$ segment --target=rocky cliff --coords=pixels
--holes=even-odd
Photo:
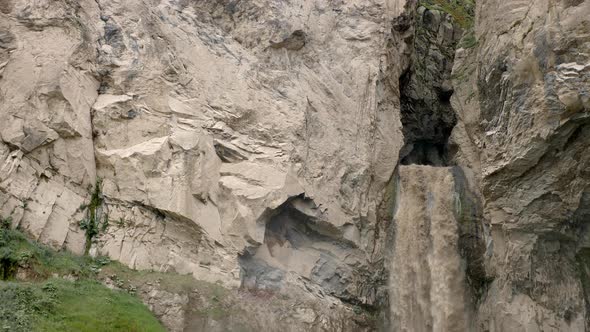
[[[481,1],[477,6],[472,46],[456,51],[453,81],[456,91],[451,100],[459,120],[450,138],[458,146],[457,163],[473,171],[473,182],[477,184],[484,205],[483,220],[489,232],[486,272],[491,281],[479,305],[479,330],[492,330],[581,331],[588,327],[588,291],[587,240],[589,180],[588,127],[590,103],[589,95],[590,1]]]
[[[412,265],[400,253],[402,232],[411,232],[413,222],[431,226],[433,238],[423,240],[426,251],[437,243],[448,250],[450,269],[463,276],[461,305],[466,316],[462,324],[440,325],[451,312],[437,309],[427,314],[437,316],[426,330],[582,330],[590,324],[590,244],[586,230],[590,216],[589,129],[590,113],[590,1],[423,0],[281,1],[269,0],[0,0],[0,214],[38,241],[80,254],[107,255],[134,269],[177,272],[230,289],[234,316],[211,314],[195,328],[192,309],[206,300],[187,294],[170,294],[150,288],[145,300],[171,330],[317,330],[401,329],[396,286]],[[427,222],[413,206],[425,194],[442,205]],[[442,173],[451,177],[438,186],[421,184],[414,178],[442,179]],[[419,287],[457,287],[435,278]],[[436,233],[452,231],[444,245]],[[434,269],[420,269],[422,277],[438,272]]]

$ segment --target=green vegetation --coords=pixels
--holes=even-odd
[[[104,218],[102,218],[102,213],[103,197],[101,191],[102,180],[99,178],[96,182],[92,193],[90,202],[88,205],[84,205],[79,208],[82,210],[87,209],[87,217],[81,221],[79,225],[81,229],[85,231],[86,239],[84,255],[88,255],[94,238],[101,230],[105,231],[108,226],[108,217],[105,213]]]
[[[202,303],[198,308],[192,308],[197,315],[204,317],[209,317],[216,320],[231,316],[238,313],[240,309],[234,306],[229,290],[218,284],[201,281],[195,279],[189,275],[182,275],[174,273],[168,273],[152,271],[135,271],[117,262],[112,262],[102,268],[101,274],[112,280],[117,287],[133,292],[136,289],[148,284],[152,285],[157,284],[158,288],[173,293],[189,294],[195,290],[207,300],[206,303]]]
[[[10,220],[2,220],[0,227],[0,268],[2,280],[11,280],[15,278],[19,267],[26,272],[28,279],[37,280],[44,280],[54,275],[67,276],[72,276],[78,278],[90,278],[100,267],[100,259],[96,260],[89,257],[79,257],[67,252],[56,252],[48,248],[26,238],[25,235],[18,231],[10,229]]]
[[[475,0],[421,0],[419,4],[429,9],[439,10],[447,13],[452,16],[455,21],[460,26],[465,30],[469,29],[473,26],[474,18]]]
[[[77,256],[67,252],[58,252],[30,240],[20,231],[11,229],[9,220],[0,220],[0,278],[0,331],[163,331],[164,329],[135,295],[138,289],[151,288],[154,284],[159,289],[178,294],[191,294],[195,289],[206,301],[191,309],[198,316],[219,319],[231,316],[239,311],[227,289],[217,284],[199,281],[188,275],[150,271],[137,271],[104,257]],[[101,280],[113,285],[119,290],[111,290],[102,285]]]
[[[102,267],[115,264],[106,258],[79,257],[65,252],[56,252],[27,239],[21,232],[10,228],[10,220],[0,220],[0,275],[4,281],[0,281],[0,331],[165,331],[160,323],[139,300],[129,292],[108,289],[99,282]],[[17,276],[19,280],[25,279],[29,282],[17,281]]]
[[[168,273],[144,270],[142,271],[133,270],[118,262],[111,262],[102,268],[100,274],[113,280],[119,288],[134,288],[149,283],[154,284],[158,283],[163,290],[174,293],[187,293],[195,289],[201,282],[196,280],[189,275],[182,275],[174,273]]]
[[[475,33],[472,29],[466,32],[465,32],[460,41],[458,45],[458,47],[466,49],[469,49],[474,47],[477,46],[478,42],[475,35]]]
[[[590,249],[584,248],[579,251],[576,255],[577,268],[582,285],[584,293],[586,300],[590,300]]]
[[[138,299],[127,293],[119,291],[112,291],[94,280],[85,280],[71,281],[55,278],[42,283],[24,283],[2,282],[0,286],[0,327],[5,331],[133,331],[165,331],[160,323]]]

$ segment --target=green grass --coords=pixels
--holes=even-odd
[[[137,271],[104,257],[77,256],[67,252],[56,251],[29,239],[20,231],[10,229],[9,221],[0,221],[0,281],[0,315],[0,332],[7,331],[164,331],[161,325],[135,295],[136,291],[146,285],[158,285],[158,288],[169,292],[189,294],[196,289],[208,301],[198,308],[193,308],[198,314],[218,319],[229,316],[236,312],[228,296],[228,290],[218,284],[195,280],[192,276],[152,271]],[[99,281],[108,281],[119,290],[111,290],[102,285]],[[23,278],[23,271],[26,282],[16,281]]]
[[[182,275],[174,273],[168,273],[144,270],[140,271],[131,269],[118,262],[110,262],[101,269],[100,275],[104,277],[111,277],[116,278],[116,282],[123,288],[137,287],[147,283],[158,283],[163,290],[174,293],[184,293],[189,292],[196,288],[202,282],[195,280],[191,275]]]
[[[98,331],[165,331],[158,321],[142,303],[139,299],[125,292],[111,290],[94,280],[85,280],[71,281],[55,278],[42,283],[24,283],[0,282],[0,327],[5,331]]]
[[[472,28],[474,20],[475,0],[421,0],[419,4],[429,9],[433,9],[440,10],[447,13],[452,16],[456,23],[464,29],[466,30]]]
[[[203,303],[199,308],[193,308],[199,315],[210,317],[216,320],[230,316],[238,312],[239,309],[233,307],[230,300],[229,290],[218,284],[197,280],[189,275],[182,275],[175,273],[168,273],[153,271],[140,271],[132,270],[118,262],[112,262],[102,268],[100,274],[104,278],[110,278],[119,288],[133,290],[140,288],[146,284],[157,284],[160,289],[173,293],[182,293],[186,294],[196,290],[204,297],[208,299],[207,303]]]
[[[464,34],[459,43],[458,47],[462,48],[467,49],[473,48],[478,45],[478,42],[474,32],[472,28]]]
[[[28,239],[19,231],[10,229],[10,223],[5,220],[0,222],[0,288],[0,331],[45,331],[78,331],[82,332],[103,331],[165,331],[160,323],[140,300],[129,292],[109,289],[99,282],[101,269],[108,265],[116,266],[130,275],[136,272],[104,258],[79,257],[67,252],[57,252]]]
[[[4,221],[4,225],[0,225],[0,268],[0,276],[4,279],[9,280],[14,279],[17,267],[26,269],[28,278],[42,280],[55,275],[81,277],[91,277],[99,267],[101,261],[88,257],[83,257],[74,255],[68,252],[57,252],[28,239],[23,233],[9,228],[8,224]]]

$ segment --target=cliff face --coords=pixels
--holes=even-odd
[[[473,182],[478,183],[484,204],[484,221],[490,229],[486,259],[486,271],[492,280],[480,305],[479,330],[584,330],[584,325],[589,316],[587,312],[587,240],[589,173],[589,100],[590,1],[481,1],[477,6],[473,47],[457,50],[452,82],[456,88],[452,103],[459,119],[451,138],[458,147],[457,163],[473,170]]]
[[[475,9],[471,2],[382,0],[360,1],[224,1],[159,0],[139,1],[0,0],[0,215],[39,241],[76,252],[108,255],[134,268],[178,272],[252,293],[291,294],[298,309],[266,308],[265,314],[252,314],[251,328],[277,327],[284,320],[286,329],[368,329],[389,324],[388,305],[398,303],[387,289],[398,243],[396,205],[403,203],[398,165],[425,164],[438,167],[454,166],[453,207],[456,236],[449,237],[465,264],[465,307],[474,330],[579,330],[585,326],[590,260],[585,224],[590,215],[588,159],[589,59],[590,1],[479,1]],[[190,329],[190,313],[168,325],[172,330]],[[223,330],[238,321],[219,323],[223,318],[205,323],[206,328]],[[262,299],[244,298],[246,313]],[[171,306],[185,311],[183,300]]]
[[[356,306],[376,307],[386,299],[383,244],[384,221],[378,208],[395,168],[402,142],[397,81],[399,51],[387,48],[400,37],[391,33],[391,20],[403,11],[403,3],[380,1],[297,2],[257,1],[30,1],[5,0],[1,2],[0,53],[1,180],[0,203],[2,215],[40,241],[82,254],[90,240],[90,254],[106,254],[134,268],[189,273],[198,279],[256,290],[274,291],[292,288],[326,305],[328,313]],[[304,325],[324,324],[322,318],[303,317],[296,320]]]

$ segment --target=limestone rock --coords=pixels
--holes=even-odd
[[[86,216],[92,190],[98,182],[106,218],[99,236],[93,240],[91,253],[108,255],[136,269],[173,270],[230,287],[244,284],[242,254],[269,246],[268,224],[292,201],[302,197],[317,214],[303,217],[316,232],[302,247],[304,267],[282,262],[279,266],[290,274],[287,283],[315,289],[318,302],[338,299],[373,306],[384,299],[383,283],[374,283],[370,266],[384,267],[381,240],[377,235],[378,205],[395,168],[402,142],[395,85],[384,84],[387,68],[397,68],[395,55],[381,57],[389,48],[391,20],[400,12],[399,4],[383,0],[316,3],[288,6],[276,1],[115,1],[25,1],[5,0],[0,2],[0,158],[0,213],[40,241],[81,253],[84,247],[84,231],[77,226]],[[320,319],[304,309],[294,312],[294,320],[309,324]],[[324,257],[322,245],[337,257]],[[269,41],[279,41],[267,49]],[[306,257],[308,248],[315,253]]]
[[[101,232],[90,243],[93,255],[107,255],[133,268],[177,272],[226,287],[247,289],[242,308],[257,322],[252,329],[280,327],[294,331],[386,329],[390,318],[388,282],[395,248],[397,206],[409,192],[398,193],[399,165],[428,164],[433,167],[453,166],[454,194],[462,206],[450,208],[459,224],[449,242],[457,242],[466,278],[466,308],[475,330],[580,330],[590,327],[588,311],[590,270],[588,219],[590,215],[589,128],[590,115],[589,1],[480,0],[473,14],[473,2],[417,0],[282,1],[274,0],[127,0],[0,0],[0,215],[39,241],[83,254],[87,238],[79,223],[89,216],[91,195],[100,183]],[[239,326],[242,320],[217,320],[184,310],[191,296],[150,289],[145,299],[162,318],[171,330],[203,328],[213,331]],[[250,308],[249,296],[258,292],[293,293],[298,302],[279,301],[283,307]],[[368,312],[377,313],[373,321],[365,319]]]
[[[491,229],[489,255],[485,255],[487,272],[493,280],[479,307],[478,329],[496,331],[520,329],[550,331],[580,331],[588,328],[586,267],[579,262],[585,261],[585,239],[588,220],[585,216],[589,186],[587,147],[589,143],[588,131],[589,109],[585,100],[590,82],[587,67],[589,63],[588,24],[590,1],[565,1],[555,4],[545,1],[478,1],[475,32],[477,43],[458,51],[453,71],[455,90],[452,101],[460,123],[454,130],[451,138],[459,147],[457,162],[473,169],[474,181],[479,183],[483,200],[485,221]]]

